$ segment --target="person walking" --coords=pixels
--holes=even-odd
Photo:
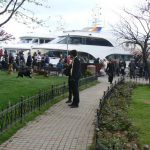
[[[106,72],[108,75],[108,83],[109,81],[111,85],[113,81],[114,72],[115,70],[113,61],[110,59],[107,65]]]
[[[134,60],[131,60],[128,67],[129,67],[129,71],[130,79],[135,78],[135,74],[136,66]]]
[[[70,50],[70,56],[73,58],[72,67],[70,71],[70,82],[73,95],[73,102],[70,104],[68,105],[72,108],[76,108],[79,107],[79,101],[80,103],[79,96],[79,91],[78,87],[79,88],[78,86],[79,80],[81,76],[81,65],[79,60],[77,56],[77,52],[76,50],[72,50],[71,52]]]
[[[120,72],[123,77],[125,74],[125,72],[126,64],[124,60],[121,60],[119,64]]]

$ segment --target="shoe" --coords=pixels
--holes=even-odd
[[[73,101],[69,100],[67,101],[65,102],[67,103],[71,103]]]
[[[70,106],[70,108],[78,108],[80,106],[78,105],[74,105]]]
[[[73,106],[75,104],[72,103],[67,106]]]

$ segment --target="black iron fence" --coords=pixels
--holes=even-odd
[[[42,90],[37,94],[31,97],[25,98],[26,97],[21,97],[20,102],[12,106],[9,106],[7,109],[0,111],[0,134],[17,122],[19,121],[23,121],[26,115],[27,115],[34,111],[39,109],[40,110],[43,105],[45,105],[50,102],[55,98],[58,96],[61,96],[65,94],[68,90],[68,84],[66,84],[65,82],[61,85],[52,85],[50,89],[42,91]],[[86,86],[90,83],[97,80],[97,77],[95,76],[90,77],[84,78],[80,80],[79,84],[80,88],[82,86]]]
[[[99,137],[98,138],[98,133],[100,130],[102,121],[104,116],[103,117],[103,113],[102,113],[105,108],[107,104],[107,100],[111,98],[112,95],[114,90],[116,87],[117,86],[123,83],[125,79],[126,78],[122,77],[117,80],[119,81],[115,81],[114,84],[113,84],[109,87],[108,87],[107,91],[104,91],[104,93],[101,99],[100,98],[99,108],[97,110],[97,115],[96,130],[96,144],[97,146],[97,141]]]

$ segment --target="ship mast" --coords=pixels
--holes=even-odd
[[[100,26],[101,22],[101,7],[97,5],[96,6],[96,7],[92,9],[92,26],[96,26],[94,27],[99,26]]]
[[[101,11],[102,13],[102,9],[97,3],[96,6],[91,10],[91,14],[89,20],[89,25],[93,27],[102,27],[102,15]]]

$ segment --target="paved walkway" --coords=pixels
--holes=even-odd
[[[60,102],[56,104],[48,110],[42,115],[38,117],[33,121],[28,123],[25,127],[21,129],[9,140],[0,146],[0,150],[87,150],[91,144],[93,139],[94,131],[94,124],[96,113],[96,109],[99,103],[99,99],[102,97],[103,93],[109,85],[107,81],[107,77],[101,77],[98,79],[102,82],[93,87],[92,87],[80,92],[80,104],[79,108],[71,108],[64,102],[68,99],[65,99]]]

